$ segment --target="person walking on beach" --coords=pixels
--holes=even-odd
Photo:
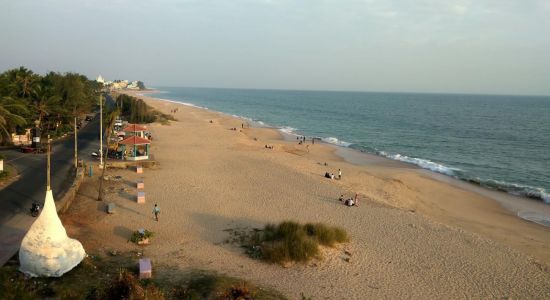
[[[354,200],[355,206],[358,206],[358,195],[356,192]]]
[[[158,217],[160,213],[160,209],[157,204],[155,204],[153,209],[153,213],[156,221],[158,221]]]
[[[342,174],[342,172],[340,168],[338,171],[338,176],[339,180],[341,180]]]

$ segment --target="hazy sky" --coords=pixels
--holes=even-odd
[[[107,79],[143,80],[148,86],[186,86],[347,90],[451,92],[550,95],[550,0],[386,0],[305,0],[219,0],[146,1],[142,0],[96,1],[63,0],[51,1],[0,0],[0,71],[23,65],[39,73],[50,71],[75,71],[95,78],[100,73]]]

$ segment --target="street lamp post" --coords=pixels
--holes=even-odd
[[[104,95],[100,94],[100,166],[98,167],[103,168],[103,96]]]

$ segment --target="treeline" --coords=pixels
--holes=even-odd
[[[130,123],[141,124],[157,122],[165,123],[169,120],[176,120],[170,115],[164,114],[154,109],[150,106],[145,103],[142,99],[137,98],[124,94],[120,94],[116,99],[116,103],[120,108],[122,116]]]
[[[43,76],[23,67],[8,70],[0,74],[0,144],[5,144],[9,142],[11,133],[23,134],[26,128],[34,127],[36,123],[42,128],[42,132],[57,135],[73,130],[74,117],[79,117],[92,111],[98,104],[98,98],[103,84],[88,79],[85,75],[74,73],[66,73],[50,72]]]

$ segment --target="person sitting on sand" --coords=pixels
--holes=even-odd
[[[325,172],[325,178],[329,178],[330,180],[331,177],[329,172]]]
[[[343,194],[341,195],[340,196],[338,199],[341,203],[344,199],[344,198]]]
[[[355,203],[351,197],[350,199],[346,199],[344,203],[345,205],[350,206],[354,206],[355,204]]]
[[[335,177],[334,173],[331,173],[330,176],[331,179],[335,179]]]

